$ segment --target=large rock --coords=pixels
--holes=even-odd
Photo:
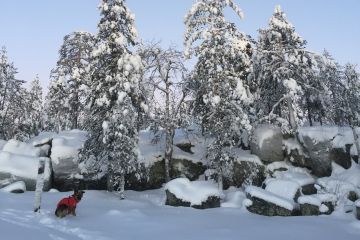
[[[265,178],[265,167],[258,157],[249,153],[249,151],[245,151],[240,149],[236,149],[233,153],[234,153],[234,160],[231,167],[229,167],[223,178],[223,186],[225,190],[232,186],[237,187],[245,187],[251,185],[257,186],[261,186]],[[205,177],[207,180],[211,179],[217,181],[217,175],[216,171],[212,169],[208,169],[205,173]]]
[[[332,194],[313,194],[315,195],[303,196],[299,197],[298,202],[300,205],[300,212],[302,216],[323,215],[321,214],[330,215],[334,210],[334,204],[336,201],[336,196]]]
[[[282,197],[257,187],[246,187],[246,193],[247,199],[250,200],[246,205],[248,211],[257,214],[267,216],[294,216],[298,214],[297,206],[292,200],[288,199]]]
[[[17,181],[19,182],[15,182],[5,187],[0,189],[0,191],[2,191],[12,193],[24,193],[26,191],[26,187],[25,182],[21,181]]]
[[[220,207],[220,200],[223,195],[219,190],[214,182],[210,181],[194,181],[192,182],[185,178],[178,178],[169,182],[165,185],[166,197],[166,205],[175,206],[194,207],[192,208],[202,209]]]
[[[284,161],[283,142],[283,136],[279,127],[272,125],[263,124],[257,126],[254,131],[250,144],[251,153],[257,155],[263,162],[268,163],[279,161]]]
[[[250,185],[259,186],[261,186],[263,182],[265,179],[265,168],[263,164],[249,161],[238,161],[234,163],[233,171],[233,175],[231,185],[237,187],[242,187]]]
[[[360,200],[357,200],[355,204],[356,212],[355,214],[357,219],[360,220]]]
[[[305,160],[296,162],[301,166],[312,169],[312,173],[318,177],[330,176],[332,171],[332,162],[335,162],[344,168],[347,169],[351,167],[351,155],[350,151],[354,141],[351,128],[331,126],[333,127],[304,127],[299,129],[299,138],[303,147],[304,147],[306,155]]]
[[[331,202],[327,202],[320,206],[319,206],[307,203],[303,204],[300,204],[300,214],[303,216],[314,216],[323,215],[321,214],[329,215],[334,211],[334,207],[332,203]],[[323,209],[325,210],[322,210]]]
[[[39,157],[27,156],[25,155],[15,154],[8,152],[0,152],[0,186],[3,187],[18,181],[22,181],[26,184],[26,189],[30,191],[34,191],[35,190],[38,171]],[[44,187],[45,191],[51,188],[51,179],[52,175],[50,159],[46,158],[45,159]]]
[[[175,195],[170,192],[171,191],[166,190],[166,203],[164,204],[177,207],[179,206],[188,207],[192,207],[197,209],[201,209],[214,208],[220,207],[220,199],[219,197],[211,196],[206,199],[208,200],[206,200],[200,204],[196,205],[191,205],[191,203],[177,198]]]
[[[128,174],[126,181],[126,188],[139,191],[161,188],[165,181],[165,167],[164,160],[160,160],[162,161],[157,161],[148,166],[141,165],[139,170],[137,174]],[[194,162],[189,160],[183,159],[172,159],[170,166],[170,176],[172,180],[179,177],[185,177],[193,181],[199,178],[200,175],[204,174],[206,167],[200,162]]]

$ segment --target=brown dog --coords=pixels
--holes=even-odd
[[[70,196],[66,198],[61,199],[57,205],[56,212],[55,210],[55,215],[60,218],[62,218],[70,214],[71,214],[74,216],[76,216],[76,212],[75,211],[77,204],[78,203],[80,202],[85,192],[81,190],[75,190],[72,196]]]

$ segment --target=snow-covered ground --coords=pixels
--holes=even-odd
[[[284,239],[300,240],[307,239],[320,239],[333,240],[344,239],[349,240],[360,239],[360,221],[356,220],[352,213],[346,214],[335,213],[329,216],[311,217],[267,217],[251,214],[243,208],[227,208],[223,206],[240,206],[244,196],[241,192],[237,192],[232,188],[226,194],[226,201],[221,208],[203,210],[181,207],[164,206],[165,198],[164,189],[141,192],[127,191],[127,200],[119,201],[116,195],[103,191],[87,191],[84,196],[83,201],[78,205],[76,218],[72,216],[64,219],[58,219],[53,215],[57,201],[71,193],[47,192],[43,194],[43,206],[40,214],[33,214],[34,192],[27,192],[23,194],[15,194],[0,192],[0,239],[8,240],[17,239],[55,240],[68,239],[118,239],[125,240],[132,239],[147,240],[154,239],[158,240],[165,239],[180,240],[204,239],[208,240],[255,239],[279,240]]]

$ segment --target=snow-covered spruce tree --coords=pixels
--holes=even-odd
[[[360,75],[356,69],[356,65],[346,64],[344,68],[344,82],[343,80],[344,88],[344,93],[343,91],[344,98],[343,107],[346,120],[349,125],[352,129],[355,142],[355,146],[358,154],[360,152],[360,148],[358,139],[358,135],[356,133],[355,127],[360,127],[360,105],[359,107],[360,99]]]
[[[134,25],[134,16],[125,5],[125,1],[121,0],[103,0],[99,6],[101,13],[101,19],[98,26],[99,32],[96,38],[95,48],[92,54],[91,66],[90,99],[88,99],[89,111],[86,128],[89,132],[91,138],[86,142],[84,150],[81,153],[81,159],[85,160],[84,166],[97,166],[100,168],[94,169],[85,169],[94,173],[99,173],[105,163],[107,167],[108,189],[110,191],[114,190],[120,191],[120,197],[124,198],[125,175],[136,169],[136,165],[138,152],[137,147],[138,140],[137,125],[137,114],[141,107],[146,107],[139,99],[139,84],[142,68],[142,62],[140,57],[132,52],[131,49],[136,43],[136,31]]]
[[[23,110],[24,103],[23,101],[25,93],[25,89],[23,87],[24,81],[15,79],[15,77],[17,70],[14,66],[14,64],[10,62],[8,58],[6,49],[2,48],[0,52],[0,139],[8,140],[16,136],[23,129],[19,128],[24,112],[24,108]]]
[[[295,32],[295,28],[288,21],[284,13],[278,5],[274,13],[269,22],[269,28],[259,30],[259,38],[253,58],[253,65],[250,80],[255,85],[256,93],[256,111],[259,118],[259,122],[267,122],[279,125],[284,133],[295,134],[298,127],[304,123],[305,119],[305,111],[302,105],[306,91],[316,89],[310,81],[314,77],[313,67],[316,63],[314,55],[305,50],[306,42]],[[307,95],[311,95],[310,91]]]
[[[333,58],[330,53],[325,50],[321,57],[318,61],[319,71],[318,75],[319,81],[325,84],[325,93],[323,99],[322,98],[326,110],[324,113],[322,122],[324,122],[328,124],[345,125],[347,124],[347,120],[345,114],[344,108],[345,98],[344,92],[345,90],[345,86],[343,82],[343,69]]]
[[[231,0],[198,0],[193,6],[185,18],[186,30],[185,37],[186,55],[198,57],[192,76],[192,84],[195,88],[194,97],[194,106],[193,113],[202,126],[204,133],[214,138],[214,141],[209,148],[209,155],[210,164],[217,172],[219,188],[223,189],[223,176],[227,171],[227,167],[231,165],[232,156],[230,154],[231,147],[237,144],[235,140],[239,138],[243,131],[251,129],[248,113],[248,104],[252,100],[245,82],[247,76],[249,71],[251,48],[250,42],[244,34],[238,32],[234,24],[227,22],[224,16],[224,9],[229,6],[242,18],[242,13],[238,6]]]
[[[30,84],[29,95],[27,101],[28,99],[28,108],[29,114],[28,112],[29,128],[29,137],[35,136],[38,135],[43,128],[43,92],[39,77],[38,74]]]
[[[165,152],[164,156],[165,170],[165,180],[167,183],[170,179],[170,167],[172,159],[173,149],[173,140],[175,133],[175,128],[184,127],[188,119],[187,115],[185,99],[188,91],[184,86],[184,83],[187,73],[186,67],[184,66],[183,53],[171,48],[164,50],[157,44],[150,44],[142,49],[141,55],[145,63],[145,80],[144,84],[148,85],[146,89],[151,89],[151,104],[148,104],[152,122],[151,126],[155,133],[161,128],[165,130]]]
[[[51,93],[55,95],[61,95],[65,97],[62,101],[67,104],[62,105],[62,106],[66,112],[65,118],[66,118],[65,128],[74,129],[81,128],[84,115],[84,107],[85,98],[88,96],[86,91],[90,76],[90,70],[89,65],[90,57],[94,44],[94,37],[91,33],[85,32],[74,32],[64,37],[64,41],[59,52],[59,59],[56,66],[52,71],[53,81],[58,83],[52,85]],[[66,91],[63,93],[58,93],[54,91]]]
[[[67,83],[63,71],[58,70],[51,73],[51,78],[48,93],[45,99],[45,112],[46,114],[44,126],[46,130],[55,131],[59,132],[62,130],[69,129],[70,124],[69,119],[68,104]]]

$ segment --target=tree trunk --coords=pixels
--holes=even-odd
[[[358,140],[358,135],[356,134],[355,127],[353,126],[351,127],[352,129],[354,140],[354,144],[357,152],[358,158],[360,155],[360,148]]]
[[[170,167],[172,159],[173,151],[173,141],[175,130],[170,127],[169,126],[166,130],[166,137],[165,156],[165,180],[166,182],[170,181]]]
[[[44,181],[45,163],[45,158],[39,158],[38,174],[36,183],[35,198],[34,212],[39,212],[41,207],[41,196],[43,191]]]
[[[107,179],[107,189],[109,192],[113,192],[114,188],[114,175],[111,164],[109,162],[108,164]]]
[[[290,97],[288,97],[287,100],[289,112],[289,122],[294,134],[296,134],[297,130],[297,126],[296,121],[294,110],[292,105],[292,101]]]
[[[223,189],[223,173],[221,165],[219,168],[218,166],[217,175],[218,188],[221,192]]]
[[[120,197],[121,200],[125,199],[125,175],[126,174],[122,173],[121,172],[119,185],[120,189],[119,193]]]

